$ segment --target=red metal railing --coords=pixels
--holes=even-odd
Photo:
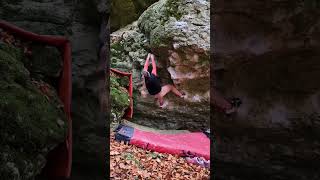
[[[71,98],[72,85],[71,80],[71,46],[69,40],[63,37],[44,35],[40,35],[24,30],[5,21],[0,20],[0,28],[8,32],[14,36],[21,38],[23,40],[41,43],[59,48],[59,49],[63,55],[63,69],[62,74],[60,78],[58,94],[62,101],[64,105],[64,110],[66,114],[68,127],[67,133],[67,137],[64,143],[60,144],[60,145],[48,154],[46,166],[43,171],[44,175],[50,178],[56,177],[60,177],[69,178],[71,173],[72,157],[72,121],[70,112]]]

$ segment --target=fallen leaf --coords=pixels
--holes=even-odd
[[[112,156],[114,155],[118,155],[121,154],[117,151],[110,151],[110,155]]]
[[[165,154],[154,152],[126,144],[115,141],[114,137],[114,133],[111,133],[110,142],[110,172],[112,176],[112,179],[177,179],[181,179],[185,180],[190,179],[209,179],[210,170],[203,168],[199,166],[187,163],[184,158],[169,154]]]

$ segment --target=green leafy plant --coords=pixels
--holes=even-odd
[[[125,110],[129,107],[130,103],[130,98],[128,92],[126,88],[128,85],[129,80],[128,79],[127,77],[119,77],[113,74],[111,74],[110,79],[110,87],[111,107],[111,112],[113,116],[113,121],[117,121],[121,120],[121,119],[124,114]]]

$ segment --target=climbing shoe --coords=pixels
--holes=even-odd
[[[186,93],[182,92],[180,93],[183,95],[179,96],[179,97],[183,99],[186,99],[187,97]]]
[[[168,104],[168,102],[166,101],[161,101],[163,102],[159,103],[160,107],[159,105],[160,108],[165,108]]]

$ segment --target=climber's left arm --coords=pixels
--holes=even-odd
[[[151,54],[152,66],[152,73],[157,76],[157,72],[155,59],[153,54]]]
[[[144,71],[148,71],[149,63],[149,61],[151,54],[149,53],[146,59],[146,61],[144,65]]]

